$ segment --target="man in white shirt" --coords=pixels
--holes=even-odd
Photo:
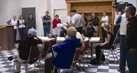
[[[79,14],[77,14],[75,9],[73,9],[70,11],[73,16],[72,19],[71,26],[74,26],[78,32],[80,32],[82,35],[82,29],[84,21],[83,17]]]
[[[71,12],[69,12],[69,16],[67,18],[66,25],[65,25],[67,28],[71,26],[72,19],[72,15]]]
[[[109,20],[109,16],[108,18],[107,13],[105,10],[103,13],[103,16],[101,20],[102,25],[100,26],[102,26],[102,30],[103,42],[105,42],[106,35],[106,31],[103,29],[104,25],[104,24],[108,24]]]

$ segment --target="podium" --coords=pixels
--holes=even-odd
[[[0,25],[0,42],[1,50],[10,50],[14,49],[14,30],[13,26],[5,25]]]

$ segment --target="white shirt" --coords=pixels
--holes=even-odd
[[[71,19],[73,18],[70,16],[68,16],[66,22],[70,25],[72,21]]]
[[[17,20],[11,19],[11,25],[15,26],[14,27],[14,29],[17,29]]]
[[[20,20],[22,19],[19,19],[19,28],[25,28],[26,27],[25,24],[21,24],[25,22],[25,20],[24,19]]]
[[[82,27],[83,25],[84,20],[82,16],[81,15],[76,13],[72,18],[72,25],[73,23],[75,28]]]
[[[122,16],[122,17],[120,25],[120,35],[126,35],[126,34],[127,26],[126,28],[128,21],[126,17],[126,16],[125,12]]]
[[[114,24],[116,24],[116,22],[118,18],[119,16],[121,16],[116,14],[114,21]]]
[[[103,23],[103,22],[102,23],[101,27],[102,26],[103,28],[104,24],[108,24],[109,20],[108,16],[107,15],[102,17],[101,21],[105,21],[107,21]]]

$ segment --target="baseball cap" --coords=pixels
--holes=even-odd
[[[66,27],[62,24],[58,24],[57,27],[59,28],[63,28]]]
[[[32,28],[28,30],[28,35],[34,36],[35,34],[36,36],[37,31],[33,28]]]

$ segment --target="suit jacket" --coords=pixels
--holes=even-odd
[[[36,26],[35,19],[33,17],[31,20],[29,17],[26,23],[27,28],[31,28],[32,27],[36,28]]]
[[[98,26],[99,24],[99,18],[95,16],[93,19],[93,16],[90,20],[90,22],[92,22],[94,26]]]

